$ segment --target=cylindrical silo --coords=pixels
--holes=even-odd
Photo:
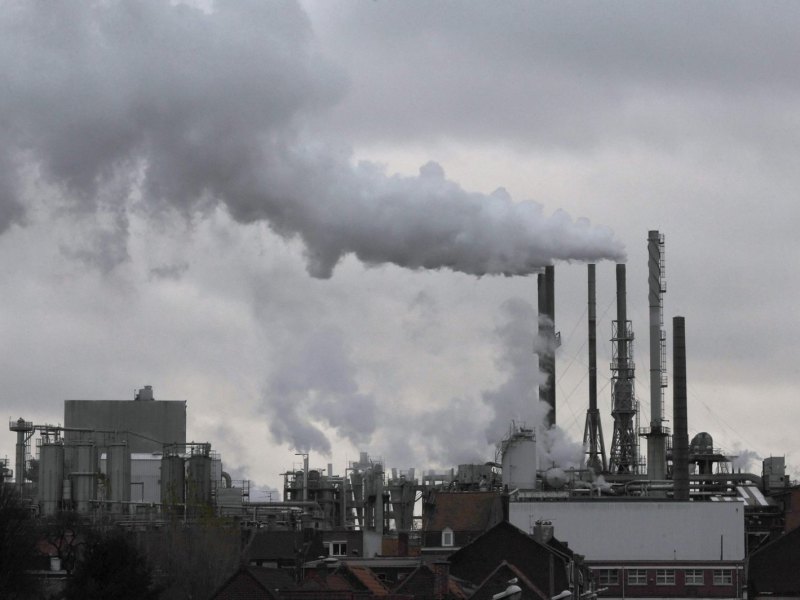
[[[95,445],[90,441],[81,441],[74,442],[74,457],[73,470],[69,473],[72,481],[72,492],[77,512],[89,512],[92,503],[96,498],[97,474]]]
[[[40,449],[39,501],[42,516],[51,516],[57,513],[63,493],[64,471],[64,446],[60,444],[43,444]]]
[[[68,478],[63,479],[62,498],[65,507],[72,505],[72,481]]]
[[[508,486],[508,490],[521,489],[536,489],[537,458],[536,441],[534,430],[521,428],[513,432],[502,444],[502,478],[503,484]]]
[[[131,467],[129,447],[126,443],[112,443],[108,447],[106,467],[108,492],[107,490],[107,499],[112,502],[111,508],[113,512],[121,512],[123,507],[121,503],[130,501]]]
[[[178,454],[169,454],[165,453],[162,458],[161,463],[161,502],[165,505],[182,505],[185,501],[185,471],[184,458]]]
[[[187,489],[187,504],[195,506],[211,504],[211,458],[205,454],[194,454],[188,460]]]

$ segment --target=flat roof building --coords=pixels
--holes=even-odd
[[[130,452],[137,453],[161,452],[164,444],[186,444],[186,400],[154,400],[152,386],[145,386],[136,395],[135,400],[64,400],[64,414],[65,440],[70,441],[91,439],[98,446],[105,446],[109,436],[108,432],[116,432],[118,441],[122,439],[127,441]],[[89,430],[84,432],[74,430]]]

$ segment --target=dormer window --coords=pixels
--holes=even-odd
[[[454,544],[454,539],[453,530],[447,526],[442,532],[442,540],[441,545],[444,547],[452,547]]]

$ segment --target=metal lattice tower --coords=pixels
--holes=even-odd
[[[638,439],[636,429],[638,414],[634,388],[633,334],[631,322],[627,320],[626,303],[625,264],[618,264],[616,268],[617,294],[617,319],[612,324],[612,362],[610,367],[612,372],[612,414],[614,421],[614,428],[609,461],[609,471],[613,473],[634,474],[639,472]]]
[[[34,426],[32,422],[20,418],[16,421],[10,421],[9,430],[17,432],[17,438],[15,464],[15,481],[18,488],[21,490],[25,482],[25,476],[26,464],[30,454],[30,440],[34,432]]]
[[[589,347],[589,408],[587,412],[583,442],[585,453],[586,466],[597,472],[603,472],[607,471],[605,448],[599,412],[597,405],[597,377],[596,354],[596,305],[595,264],[588,264],[588,325]]]

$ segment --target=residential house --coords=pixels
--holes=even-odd
[[[760,548],[748,557],[748,598],[800,598],[800,540],[800,526]]]
[[[426,496],[423,508],[423,526],[422,553],[448,554],[467,544],[503,520],[502,496],[499,492],[481,491],[447,491],[433,490]]]

